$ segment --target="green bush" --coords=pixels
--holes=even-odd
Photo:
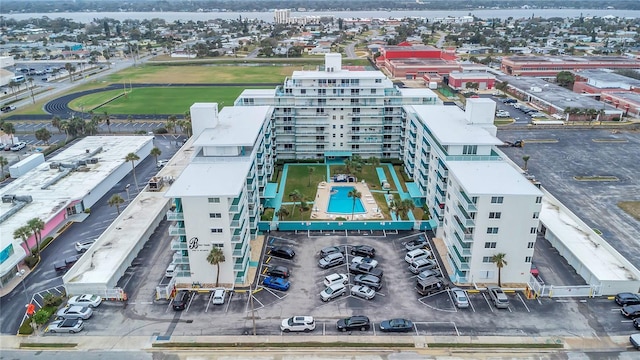
[[[40,249],[42,249],[46,247],[53,239],[52,235],[45,238],[45,239],[40,242]]]
[[[38,260],[36,256],[32,255],[25,257],[25,259],[24,260],[26,265],[31,269],[35,266]]]
[[[56,308],[62,304],[64,300],[63,296],[56,296],[52,294],[48,293],[43,298],[43,303],[44,307],[52,307]]]
[[[167,129],[163,127],[160,127],[155,129],[152,131],[156,134],[167,134],[168,132],[168,130]]]
[[[18,334],[25,335],[30,335],[33,333],[33,329],[31,325],[32,318],[27,318],[21,325],[19,328],[18,333]]]
[[[91,213],[91,209],[89,208],[85,208],[84,211],[84,213],[89,214]]]
[[[274,215],[275,209],[271,208],[266,208],[261,216],[261,220],[264,221],[270,221],[273,219]]]
[[[36,324],[41,325],[46,323],[50,318],[52,314],[52,313],[48,307],[46,308],[42,308],[35,312],[33,316],[33,320]]]
[[[347,221],[347,219],[343,217],[337,217],[336,216],[335,221]]]

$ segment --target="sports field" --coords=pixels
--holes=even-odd
[[[202,64],[204,65],[184,66],[168,66],[156,65],[152,66],[148,65],[136,67],[132,67],[112,75],[105,78],[106,82],[115,83],[123,82],[144,83],[282,83],[286,77],[291,75],[294,70],[300,70],[302,66],[243,66],[215,65]]]
[[[194,102],[217,102],[220,108],[232,105],[234,101],[246,87],[227,87],[156,87],[127,89],[127,95],[117,97],[123,93],[124,89],[113,90],[87,95],[76,99],[69,103],[71,109],[87,112],[91,110],[97,113],[122,114],[184,114]],[[115,99],[105,105],[99,106],[111,99]]]

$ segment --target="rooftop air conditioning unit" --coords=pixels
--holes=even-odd
[[[12,203],[15,197],[15,195],[14,195],[7,194],[2,196],[2,203]]]
[[[58,169],[60,166],[60,164],[56,162],[53,162],[49,164],[49,168],[52,169]]]
[[[91,158],[86,161],[90,164],[97,164],[98,162],[98,158]]]

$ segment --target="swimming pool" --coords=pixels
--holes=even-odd
[[[353,198],[348,197],[348,193],[354,189],[352,186],[339,186],[337,187],[332,187],[331,190],[328,206],[327,213],[342,214],[352,214],[352,210],[355,210],[354,213],[357,214],[365,213],[366,212],[362,203],[361,199],[356,198],[355,207],[353,209]]]

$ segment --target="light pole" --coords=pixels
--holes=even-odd
[[[125,187],[125,189],[127,193],[127,201],[130,201],[130,194],[129,192],[130,184],[127,184]]]
[[[26,287],[25,283],[26,279],[24,276],[26,272],[24,269],[20,269],[16,274],[16,276],[20,277],[22,283],[26,301],[27,301],[27,306],[30,302],[30,300],[28,296]]]

